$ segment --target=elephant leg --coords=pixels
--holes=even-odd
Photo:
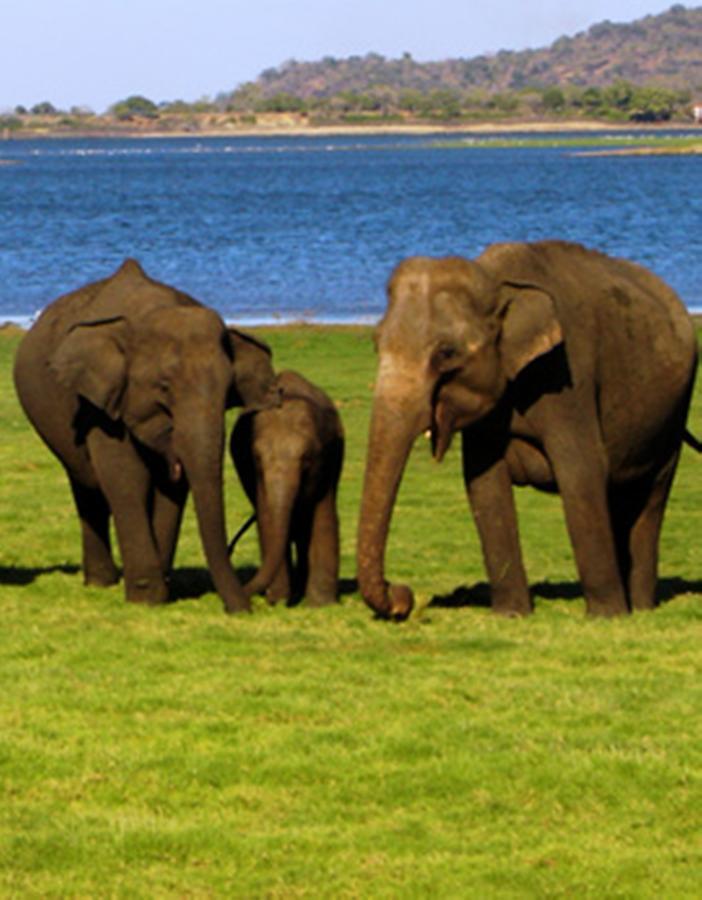
[[[265,591],[266,600],[271,606],[283,601],[288,602],[292,596],[290,546],[287,544],[283,561],[279,566]],[[268,505],[259,495],[257,506],[257,519],[260,550],[262,563],[266,561],[277,543],[275,529],[282,526],[276,521]]]
[[[82,562],[84,581],[86,585],[108,586],[116,583],[120,578],[112,556],[110,537],[110,508],[104,495],[99,488],[89,488],[76,481],[73,477],[68,476],[81,525],[82,545]]]
[[[338,597],[339,553],[339,525],[337,513],[335,492],[331,489],[316,506],[313,513],[308,553],[308,573],[304,593],[307,603],[312,606],[321,606],[336,602]]]
[[[569,441],[567,435],[560,433],[558,453],[549,453],[562,501],[568,530],[585,598],[588,615],[609,617],[629,612],[611,518],[604,453],[593,446],[588,447],[586,438]]]
[[[180,482],[167,488],[157,487],[154,492],[152,518],[152,528],[163,573],[167,576],[172,567],[183,512],[188,493],[188,484],[183,478]]]
[[[291,593],[291,600],[295,602],[304,599],[310,571],[310,551],[313,510],[305,508],[299,508],[294,511],[291,523],[289,550],[289,566]]]
[[[639,483],[628,487],[626,501],[617,503],[617,512],[613,514],[619,544],[624,550],[619,554],[624,558],[626,567],[623,576],[628,587],[629,602],[632,610],[650,610],[655,608],[658,567],[658,554],[660,534],[667,502],[679,458],[679,449],[665,467],[657,476],[652,484],[643,485]]]
[[[275,605],[281,602],[290,602],[293,598],[294,593],[293,584],[293,570],[291,550],[291,544],[288,542],[285,548],[284,557],[272,578],[265,592],[267,602],[271,605]],[[262,543],[262,559],[266,559],[266,547],[271,545],[264,540]]]
[[[282,601],[287,602],[291,601],[294,597],[294,591],[292,581],[292,574],[293,568],[290,547],[288,547],[285,556],[285,560],[278,570],[266,592],[266,598],[269,604],[274,605]]]
[[[534,610],[523,563],[519,539],[516,511],[510,474],[505,460],[501,459],[486,468],[475,466],[475,461],[470,458],[467,451],[467,442],[464,438],[463,447],[463,468],[468,496],[481,543],[486,569],[491,590],[491,604],[493,612],[507,616],[527,616]]]
[[[94,429],[88,437],[89,450],[100,484],[112,510],[123,563],[126,599],[131,602],[154,604],[168,602],[168,590],[151,525],[150,497],[152,489],[151,474],[127,437],[119,441]]]

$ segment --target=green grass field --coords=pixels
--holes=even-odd
[[[681,135],[642,133],[644,134],[619,133],[611,131],[597,134],[556,135],[552,134],[527,134],[516,137],[512,135],[484,136],[473,136],[457,138],[441,138],[431,141],[432,146],[448,149],[469,149],[558,148],[576,153],[584,151],[632,152],[647,151],[654,153],[664,152],[673,154],[702,153],[702,139],[696,135]]]
[[[433,463],[424,439],[417,442],[398,500],[388,554],[388,573],[413,585],[423,610],[404,626],[376,621],[354,591],[356,523],[375,361],[368,329],[298,327],[260,331],[273,348],[277,367],[297,368],[326,389],[338,403],[347,430],[347,454],[340,495],[343,595],[338,608],[268,608],[261,598],[250,617],[226,617],[209,585],[191,508],[186,515],[173,584],[178,602],[158,609],[125,604],[121,586],[101,590],[82,587],[78,530],[64,473],[24,420],[11,385],[11,363],[19,335],[0,331],[0,786],[0,897],[476,897],[699,898],[702,888],[702,458],[685,449],[661,540],[660,609],[616,621],[586,620],[558,499],[523,489],[518,495],[524,554],[536,597],[536,614],[523,622],[495,618],[484,605],[482,562],[461,482],[457,441],[442,465]],[[230,531],[250,512],[227,464],[227,500]],[[236,566],[249,568],[257,564],[255,535],[251,531],[237,547]],[[698,389],[690,426],[702,436],[702,393]]]

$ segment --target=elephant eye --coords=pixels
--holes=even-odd
[[[432,355],[432,362],[435,367],[442,370],[446,365],[456,361],[459,355],[459,350],[454,345],[446,343],[440,343],[435,349]]]
[[[171,413],[172,400],[170,384],[166,379],[161,378],[155,382],[154,386],[156,393],[155,401],[159,409],[169,414]]]

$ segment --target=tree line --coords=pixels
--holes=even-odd
[[[328,117],[342,120],[399,116],[427,120],[451,121],[505,118],[533,119],[538,118],[578,118],[601,119],[616,122],[663,122],[691,118],[693,96],[688,89],[674,89],[656,86],[638,86],[622,79],[606,87],[555,86],[522,88],[517,90],[494,92],[483,90],[464,91],[450,88],[422,91],[415,89],[398,89],[385,85],[374,86],[364,91],[343,91],[329,97],[308,99],[285,91],[265,97],[256,83],[245,85],[223,99],[226,110],[253,113],[278,112],[292,112],[320,118]]]
[[[518,90],[495,92],[480,90],[465,91],[449,88],[426,90],[394,88],[386,85],[377,85],[362,91],[345,90],[327,97],[306,98],[289,92],[280,92],[266,96],[257,83],[249,83],[228,94],[222,94],[214,99],[204,98],[192,103],[180,100],[157,103],[141,95],[133,95],[115,103],[108,110],[106,117],[125,124],[137,120],[152,120],[154,124],[192,120],[203,114],[230,115],[234,122],[255,124],[257,116],[273,113],[296,114],[311,125],[332,123],[417,122],[466,123],[478,121],[585,119],[624,123],[628,122],[659,123],[691,120],[693,98],[690,90],[636,85],[620,79],[607,87],[555,86],[522,88]],[[51,120],[65,128],[80,127],[89,119],[100,119],[90,109],[73,107],[66,112],[46,100],[30,108],[16,107],[13,114],[0,117],[0,129],[15,131],[31,125],[33,119]]]

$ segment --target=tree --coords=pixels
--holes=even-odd
[[[603,98],[601,88],[593,86],[585,89],[582,94],[582,104],[588,113],[595,113],[601,111],[603,103]]]
[[[542,95],[542,103],[545,110],[549,112],[559,112],[563,110],[566,102],[565,95],[559,87],[553,86],[545,89]]]
[[[406,89],[400,92],[398,103],[400,109],[413,113],[417,113],[424,110],[426,106],[426,98],[423,93],[415,89]]]
[[[491,95],[486,104],[487,108],[491,108],[503,114],[510,114],[515,112],[519,105],[518,97],[512,93],[499,92]]]
[[[111,111],[118,119],[127,120],[131,119],[136,116],[140,117],[153,118],[158,117],[158,107],[150,100],[140,95],[132,95],[124,100],[117,102],[111,107]]]
[[[631,106],[630,117],[633,121],[646,122],[658,122],[670,120],[675,109],[676,97],[674,92],[658,87],[638,88],[634,93]]]
[[[628,82],[623,80],[617,80],[603,90],[603,100],[606,105],[621,111],[627,111],[631,105],[634,96],[635,90],[634,86]]]
[[[287,92],[280,92],[259,102],[256,107],[257,110],[271,112],[306,112],[306,104],[303,99]]]
[[[231,93],[226,101],[226,111],[236,111],[251,112],[262,98],[262,91],[260,85],[253,82],[246,82]]]
[[[0,132],[12,132],[17,131],[23,128],[23,123],[21,119],[16,116],[9,115],[7,116],[0,116]]]
[[[439,89],[431,92],[429,96],[429,101],[431,109],[434,115],[444,119],[455,118],[461,115],[461,102],[460,97],[455,91],[448,89]]]
[[[53,116],[58,114],[58,110],[48,101],[44,101],[34,105],[31,109],[31,113],[34,115]]]

